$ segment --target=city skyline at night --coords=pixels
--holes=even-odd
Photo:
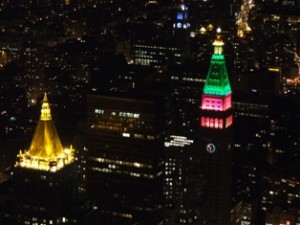
[[[296,0],[63,0],[56,1],[42,0],[3,0],[0,6],[0,225],[90,224],[94,225],[205,225],[293,225],[300,224],[300,106],[300,2]]]

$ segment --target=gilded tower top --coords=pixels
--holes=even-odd
[[[56,130],[53,120],[52,121],[50,106],[48,102],[47,94],[45,93],[42,104],[41,113],[40,119],[37,125],[29,150],[23,153],[21,151],[18,156],[19,161],[17,162],[17,166],[35,168],[33,169],[48,170],[55,171],[63,166],[63,165],[71,163],[74,159],[74,151],[72,148],[68,149],[63,148]]]
[[[222,40],[220,35],[217,35],[217,37],[213,43],[214,49],[214,54],[217,55],[222,55],[223,51],[224,42]]]
[[[48,102],[47,94],[45,92],[42,104],[42,106],[40,120],[41,120],[45,121],[50,120],[52,119],[51,114],[50,106]]]

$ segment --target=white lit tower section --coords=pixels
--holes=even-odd
[[[218,35],[216,39],[213,43],[214,52],[211,58],[210,66],[204,87],[201,99],[200,114],[200,137],[199,161],[202,171],[207,183],[204,192],[206,192],[209,215],[209,219],[214,224],[222,225],[229,224],[230,220],[231,190],[231,153],[230,149],[231,137],[231,129],[233,121],[232,103],[231,94],[231,89],[224,57],[223,52],[223,47],[224,43]]]

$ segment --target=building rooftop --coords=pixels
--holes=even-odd
[[[64,165],[69,164],[74,161],[74,150],[71,145],[70,149],[64,149],[61,143],[52,118],[50,108],[48,101],[47,95],[45,94],[43,99],[40,119],[37,125],[29,150],[24,152],[20,151],[16,165],[17,166],[40,170],[48,170],[54,172],[64,167]]]

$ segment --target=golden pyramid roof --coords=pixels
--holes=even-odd
[[[45,92],[44,98],[42,104],[41,114],[40,119],[37,125],[32,141],[27,154],[33,157],[44,159],[56,158],[64,154],[64,150],[61,143],[53,121],[51,116],[51,112],[46,93]]]

